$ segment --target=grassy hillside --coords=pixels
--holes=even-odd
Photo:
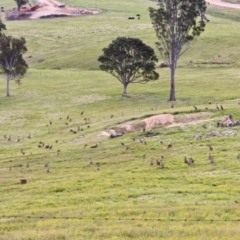
[[[156,4],[149,1],[135,0],[130,3],[122,1],[98,0],[97,4],[100,8],[108,10],[105,14],[100,14],[96,16],[77,17],[58,19],[51,19],[24,21],[17,21],[7,22],[8,34],[13,34],[16,36],[24,36],[28,43],[28,51],[27,55],[30,66],[36,68],[46,68],[83,69],[94,70],[98,69],[99,64],[97,61],[98,57],[101,53],[102,48],[107,46],[114,39],[119,36],[139,37],[146,43],[154,47],[157,40],[150,21],[149,15],[147,10],[149,6],[155,6]],[[181,58],[179,62],[180,65],[189,63],[189,61],[211,62],[216,61],[230,63],[239,63],[239,51],[237,39],[240,37],[239,25],[230,20],[239,20],[239,15],[237,11],[231,10],[213,9],[213,6],[209,6],[209,17],[210,21],[205,32],[191,51]],[[95,1],[69,1],[73,5],[88,7],[94,6]],[[137,13],[141,13],[141,20],[129,21],[127,17],[136,15]],[[221,24],[219,24],[219,18],[216,17],[222,17]],[[88,56],[87,59],[82,56]],[[228,21],[229,17],[233,18]]]
[[[106,13],[93,16],[60,19],[6,22],[8,33],[14,36],[24,36],[27,41],[28,51],[26,55],[30,68],[21,85],[11,84],[11,97],[5,98],[5,76],[0,74],[0,188],[0,240],[61,239],[222,239],[238,239],[240,234],[239,213],[239,185],[240,181],[239,168],[239,128],[218,128],[216,123],[225,119],[226,115],[232,114],[235,119],[240,119],[238,100],[239,100],[239,12],[210,6],[208,10],[209,25],[195,46],[180,59],[177,75],[177,101],[171,109],[171,103],[167,102],[169,91],[169,69],[159,69],[160,80],[144,85],[129,85],[129,98],[121,98],[122,87],[113,77],[98,70],[97,58],[101,53],[101,49],[118,36],[131,36],[138,37],[153,47],[156,40],[148,15],[147,8],[155,4],[140,0],[126,1],[97,0],[97,7],[107,10]],[[118,138],[110,139],[104,132],[123,124],[140,121],[150,116],[171,112],[175,119],[175,127],[160,126],[143,133],[141,126],[134,132],[126,134]],[[95,7],[95,1],[68,0],[67,3],[77,6]],[[195,162],[191,167],[184,164],[184,156],[194,158]],[[128,22],[127,17],[141,13],[141,20]],[[164,170],[158,167],[155,161],[164,155]],[[12,1],[2,1],[6,8],[13,7]],[[208,160],[209,152],[213,155],[215,164],[211,165]],[[215,103],[223,105],[224,111],[217,111]],[[25,185],[19,185],[22,178],[29,182]],[[202,135],[202,140],[196,140],[197,135]],[[146,145],[141,143],[141,139],[146,140]],[[194,111],[193,104],[200,110]],[[155,165],[149,165],[152,158]],[[213,151],[209,151],[209,146],[213,146]],[[46,144],[53,148],[45,149]],[[166,147],[172,142],[172,148]],[[97,144],[98,148],[90,148]],[[44,148],[40,142],[44,142]]]

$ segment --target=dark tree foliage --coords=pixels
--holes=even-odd
[[[18,11],[20,11],[21,6],[25,5],[26,4],[30,2],[27,0],[15,0],[16,4],[17,2]]]
[[[4,29],[5,30],[6,30],[6,26],[0,19],[0,37],[4,34],[2,33]]]
[[[176,101],[175,92],[175,73],[179,57],[184,53],[195,43],[197,39],[204,30],[207,20],[205,16],[206,8],[207,8],[205,0],[158,0],[159,9],[149,8],[150,16],[154,28],[159,42],[156,43],[161,55],[165,62],[169,65],[171,72],[170,99],[169,97],[169,101]]]
[[[0,67],[6,75],[6,96],[10,96],[9,92],[9,88],[10,80],[16,80],[18,84],[19,82],[20,84],[20,79],[26,74],[28,66],[22,56],[27,50],[26,45],[25,47],[26,42],[24,38],[20,38],[20,39],[9,36],[2,35],[0,38]]]
[[[127,86],[131,83],[146,83],[153,80],[157,80],[159,78],[159,74],[155,70],[155,64],[158,60],[155,54],[153,49],[145,44],[138,38],[134,38],[118,37],[117,39],[112,41],[112,42],[108,47],[103,49],[103,55],[97,60],[101,62],[100,69],[109,73],[115,77],[118,81],[122,83],[123,87],[123,91],[122,96],[127,96]]]

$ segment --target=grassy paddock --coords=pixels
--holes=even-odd
[[[96,16],[33,21],[7,22],[8,34],[26,37],[29,51],[26,55],[30,68],[21,85],[11,84],[11,97],[5,98],[5,77],[0,75],[0,169],[0,240],[56,239],[237,239],[240,233],[239,214],[239,158],[239,128],[228,129],[216,128],[216,122],[224,119],[227,114],[233,114],[234,118],[240,119],[238,100],[239,96],[239,51],[238,42],[239,36],[238,12],[210,7],[208,14],[210,21],[208,28],[193,48],[180,59],[177,75],[177,101],[171,109],[171,103],[167,102],[169,91],[169,69],[159,69],[160,80],[143,85],[129,85],[129,98],[121,98],[122,87],[113,77],[98,70],[97,58],[101,53],[101,49],[117,36],[137,36],[153,47],[156,40],[146,8],[155,4],[146,1],[134,0],[130,3],[126,0],[122,1],[98,0],[98,7],[107,9],[107,13]],[[159,127],[147,132],[138,131],[124,135],[120,138],[111,139],[99,133],[126,122],[138,121],[148,116],[173,112],[176,123],[182,123],[174,127]],[[94,7],[95,1],[68,1],[69,4],[87,7]],[[206,136],[213,132],[226,133],[219,137],[206,137],[201,140],[194,140],[197,133]],[[139,12],[142,16],[140,21],[128,22],[127,17]],[[155,160],[164,155],[165,169],[158,169]],[[209,145],[213,146],[214,165],[210,165],[208,159]],[[195,164],[189,167],[183,163],[184,156],[195,159]],[[40,141],[53,146],[50,150],[38,146]],[[224,111],[216,111],[215,102],[224,106]],[[197,118],[203,121],[197,124],[184,124]],[[28,180],[27,185],[19,185],[21,177]],[[5,7],[12,7],[10,1],[4,1]],[[168,142],[172,142],[173,148],[167,149]],[[197,105],[199,112],[194,112],[193,105]],[[140,143],[139,139],[145,139],[146,145]],[[44,166],[49,163],[50,174]],[[150,166],[151,157],[154,161],[154,166]],[[98,143],[97,149],[90,147]],[[91,157],[94,164],[88,164]],[[95,171],[98,165],[101,171]]]
[[[106,13],[95,16],[78,17],[74,17],[59,19],[47,19],[27,21],[10,21],[6,23],[8,29],[7,33],[16,36],[24,36],[27,42],[28,50],[26,57],[30,66],[36,68],[51,68],[93,70],[97,70],[99,65],[97,59],[101,52],[102,48],[107,46],[114,39],[119,36],[139,37],[146,43],[153,47],[157,39],[153,30],[147,10],[149,6],[155,6],[156,4],[150,1],[134,0],[130,3],[126,1],[121,1],[99,0],[98,5],[100,8],[107,9]],[[195,62],[217,62],[229,64],[239,64],[239,54],[238,41],[240,34],[239,24],[235,24],[239,19],[239,14],[236,10],[219,8],[217,9],[210,5],[208,11],[208,17],[210,21],[204,33],[194,47],[180,59],[179,65],[189,64],[190,61]],[[96,1],[69,1],[72,5],[83,6],[91,5]],[[141,20],[128,21],[128,17],[136,15],[136,13],[141,13]],[[161,63],[161,58],[157,52],[157,54]],[[88,56],[87,59],[82,56]],[[196,50],[201,48],[201,51]]]

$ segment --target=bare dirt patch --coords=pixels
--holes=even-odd
[[[133,121],[116,126],[111,128],[110,130],[104,131],[99,135],[104,136],[111,136],[111,134],[122,134],[134,132],[138,132],[149,131],[153,129],[153,128],[162,127],[175,127],[189,125],[196,124],[209,121],[211,121],[214,119],[210,119],[211,114],[210,113],[200,112],[202,113],[183,114],[179,115],[167,114],[163,114],[154,116],[140,120]]]
[[[76,7],[68,6],[62,3],[55,0],[38,0],[38,3],[34,6],[30,7],[30,6],[22,7],[19,13],[16,9],[11,10],[6,13],[6,18],[9,20],[30,19],[50,18],[57,17],[66,17],[71,16],[90,15],[97,14],[100,12],[96,10],[85,9],[78,7]],[[36,10],[35,8],[36,5]]]
[[[165,125],[169,125],[174,123],[174,116],[171,114],[164,114],[160,115],[154,116],[144,119],[143,121],[144,121],[146,125],[145,130],[150,130],[155,127]]]

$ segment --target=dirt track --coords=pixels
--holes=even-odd
[[[33,19],[39,19],[40,17],[54,14],[55,15],[60,15],[73,16],[84,15],[97,14],[98,12],[96,11],[83,9],[76,7],[64,6],[66,7],[60,8],[59,6],[64,4],[55,0],[38,0],[38,4],[42,7],[38,8],[36,11],[31,12],[31,16],[28,18]]]
[[[240,4],[233,4],[226,2],[224,2],[220,0],[207,0],[205,1],[211,4],[223,7],[231,8],[240,9]]]

